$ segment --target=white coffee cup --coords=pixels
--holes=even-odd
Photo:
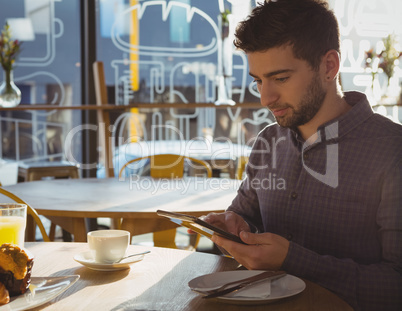
[[[104,263],[109,264],[117,261],[121,259],[125,256],[127,249],[130,243],[130,232],[123,230],[98,230],[96,231],[92,231],[87,234],[87,238],[88,244],[93,256],[95,262],[100,263]]]

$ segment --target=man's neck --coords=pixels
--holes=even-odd
[[[305,141],[317,133],[317,129],[323,124],[336,118],[348,112],[352,108],[339,93],[335,93],[333,96],[329,96],[327,92],[327,95],[322,106],[312,120],[307,123],[303,125],[298,127],[299,132]]]

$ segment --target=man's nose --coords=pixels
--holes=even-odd
[[[261,105],[265,107],[268,107],[279,100],[279,94],[275,88],[275,87],[272,86],[268,84],[264,84],[259,87]]]

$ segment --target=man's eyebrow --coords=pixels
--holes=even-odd
[[[268,78],[269,78],[276,75],[284,73],[292,72],[295,70],[289,69],[280,69],[282,70],[278,70],[271,72],[263,74],[263,77]],[[257,78],[257,75],[256,75],[251,72],[249,72],[249,75],[255,78]]]

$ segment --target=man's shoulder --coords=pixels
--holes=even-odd
[[[402,131],[402,124],[394,121],[389,118],[384,116],[377,113],[374,113],[373,117],[375,118],[377,122],[378,122],[388,130],[391,131],[395,131],[395,133],[401,133]]]
[[[390,137],[394,137],[397,139],[402,139],[402,124],[395,122],[388,118],[380,114],[374,113],[365,123],[366,128],[370,128],[370,132],[373,138]]]
[[[364,122],[355,133],[351,133],[348,137],[355,141],[355,146],[360,149],[365,150],[367,154],[375,154],[377,158],[382,157],[384,162],[393,163],[400,160],[402,156],[402,125],[393,121],[388,118],[378,114],[374,113],[371,117]]]

